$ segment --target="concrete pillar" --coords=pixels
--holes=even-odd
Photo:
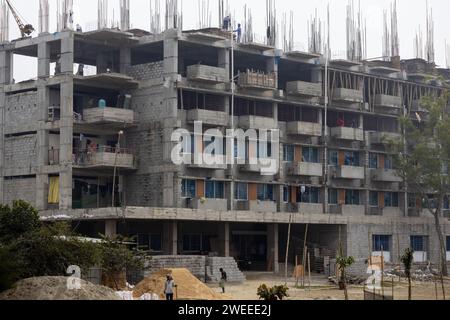
[[[120,73],[125,74],[126,74],[128,69],[131,64],[131,49],[129,48],[121,48],[120,51]]]
[[[5,96],[4,89],[3,85],[0,85],[0,204],[4,204],[4,193],[3,189],[4,179],[4,171],[3,173],[4,165],[4,116],[5,100]]]
[[[105,236],[108,237],[113,237],[117,235],[117,221],[115,220],[109,220],[105,221]]]
[[[175,205],[174,200],[175,202],[174,191],[173,193],[174,187],[174,173],[172,172],[166,172],[168,173],[164,173],[163,178],[163,207],[172,207]]]
[[[226,79],[229,81],[231,77],[230,72],[230,53],[228,49],[219,49],[218,58],[218,67],[223,68],[226,70]],[[225,96],[224,98],[223,96],[224,102],[224,110],[222,110],[228,114],[230,114],[230,101],[229,97]]]
[[[68,74],[73,75],[74,71],[74,36],[72,32],[68,33],[67,32],[67,37],[61,39],[61,74]]]
[[[47,42],[41,42],[39,43],[38,44],[38,78],[46,78],[50,76],[50,44]]]
[[[274,273],[279,273],[279,225],[277,224],[270,224],[267,226],[268,232],[268,238],[267,240],[268,244],[267,249],[268,247],[268,254],[267,258],[268,260],[268,264],[273,266],[273,269],[272,269]]]
[[[220,250],[219,254],[224,257],[230,257],[230,223],[226,222],[225,223],[220,225],[219,228],[219,240]]]
[[[73,77],[68,77],[65,82],[61,83],[60,91],[61,97],[61,108],[60,131],[60,164],[61,168],[59,185],[60,183],[60,209],[70,209],[72,206],[72,164],[73,142]]]
[[[0,51],[0,85],[6,85],[10,84],[13,78],[13,56],[12,52],[8,51]]]
[[[178,255],[178,225],[177,221],[172,221],[171,224],[171,249],[172,255]]]
[[[322,83],[323,81],[322,68],[318,67],[319,68],[313,68],[315,69],[311,70],[311,82],[316,83]]]

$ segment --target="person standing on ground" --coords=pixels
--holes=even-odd
[[[221,268],[219,270],[221,273],[221,278],[219,284],[220,288],[222,288],[222,293],[225,293],[225,283],[227,280],[227,275],[225,271]]]
[[[173,278],[171,275],[167,275],[167,279],[165,285],[164,293],[166,296],[166,300],[171,301],[175,299],[173,299],[174,295],[174,289],[176,286]]]

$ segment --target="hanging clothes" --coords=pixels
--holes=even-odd
[[[59,177],[50,177],[49,189],[48,200],[48,204],[58,204],[59,202]]]

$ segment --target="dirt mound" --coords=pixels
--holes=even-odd
[[[153,293],[158,295],[161,299],[165,299],[164,290],[167,275],[171,273],[177,286],[175,290],[174,298],[180,300],[221,300],[225,298],[214,291],[199,280],[186,269],[178,268],[174,269],[163,269],[140,282],[134,289],[133,294],[135,298],[140,297],[146,293]]]
[[[112,290],[106,287],[94,285],[94,284],[81,280],[81,290],[69,290],[67,287],[67,277],[37,277],[22,280],[16,283],[13,288],[2,293],[0,293],[0,300],[121,300],[119,296]]]

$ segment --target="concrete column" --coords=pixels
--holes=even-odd
[[[60,209],[70,209],[72,206],[72,164],[73,142],[73,77],[68,77],[65,82],[61,83],[60,91],[61,97],[61,108],[60,131],[60,164],[61,168],[59,185],[60,183]]]
[[[46,78],[50,76],[50,44],[47,42],[41,42],[39,43],[38,44],[38,78]]]
[[[219,254],[224,257],[230,257],[230,223],[226,222],[225,223],[220,225],[219,228],[219,237],[220,249]]]
[[[163,207],[172,207],[176,204],[174,202],[175,200],[174,193],[173,191],[175,186],[174,185],[174,173],[172,172],[166,172],[168,173],[164,173],[163,178]]]
[[[48,174],[43,173],[45,168],[48,164],[49,140],[49,131],[45,129],[45,124],[48,119],[49,95],[49,90],[43,81],[42,83],[38,84],[37,101],[39,111],[37,139],[37,166],[36,189],[36,206],[38,210],[46,210],[48,205],[47,201],[48,193]]]
[[[268,230],[268,255],[267,260],[268,258],[268,264],[273,266],[273,272],[275,273],[279,273],[279,225],[277,224],[270,224],[267,226]]]
[[[4,171],[3,173],[4,167],[4,116],[5,100],[5,96],[4,89],[3,85],[0,85],[0,204],[4,204],[4,194],[3,190],[4,180]]]
[[[322,83],[323,81],[322,68],[318,67],[319,68],[313,68],[315,69],[311,70],[311,82],[316,83]]]
[[[172,223],[171,221],[171,249],[172,255],[178,255],[178,225],[177,221],[173,221]]]
[[[72,32],[68,33],[67,32],[67,37],[62,39],[61,40],[61,74],[68,74],[73,75],[74,71],[74,36]]]
[[[105,236],[108,237],[113,237],[117,235],[117,221],[115,220],[109,220],[105,221]]]
[[[8,51],[0,51],[0,85],[6,84],[4,85],[6,85],[10,84],[13,78],[13,56],[12,52]]]
[[[266,63],[266,67],[267,73],[272,73],[272,72],[276,73],[278,80],[278,64],[279,58],[275,57],[272,57],[268,59]],[[276,88],[278,88],[278,81],[276,84]]]
[[[219,49],[218,58],[218,65],[220,68],[224,68],[226,71],[226,79],[229,81],[231,77],[230,72],[230,53],[228,49]],[[228,114],[230,114],[230,101],[229,97],[223,97],[224,101],[224,111]]]
[[[121,48],[120,51],[120,73],[125,74],[127,73],[128,68],[131,64],[131,49],[129,48]]]

